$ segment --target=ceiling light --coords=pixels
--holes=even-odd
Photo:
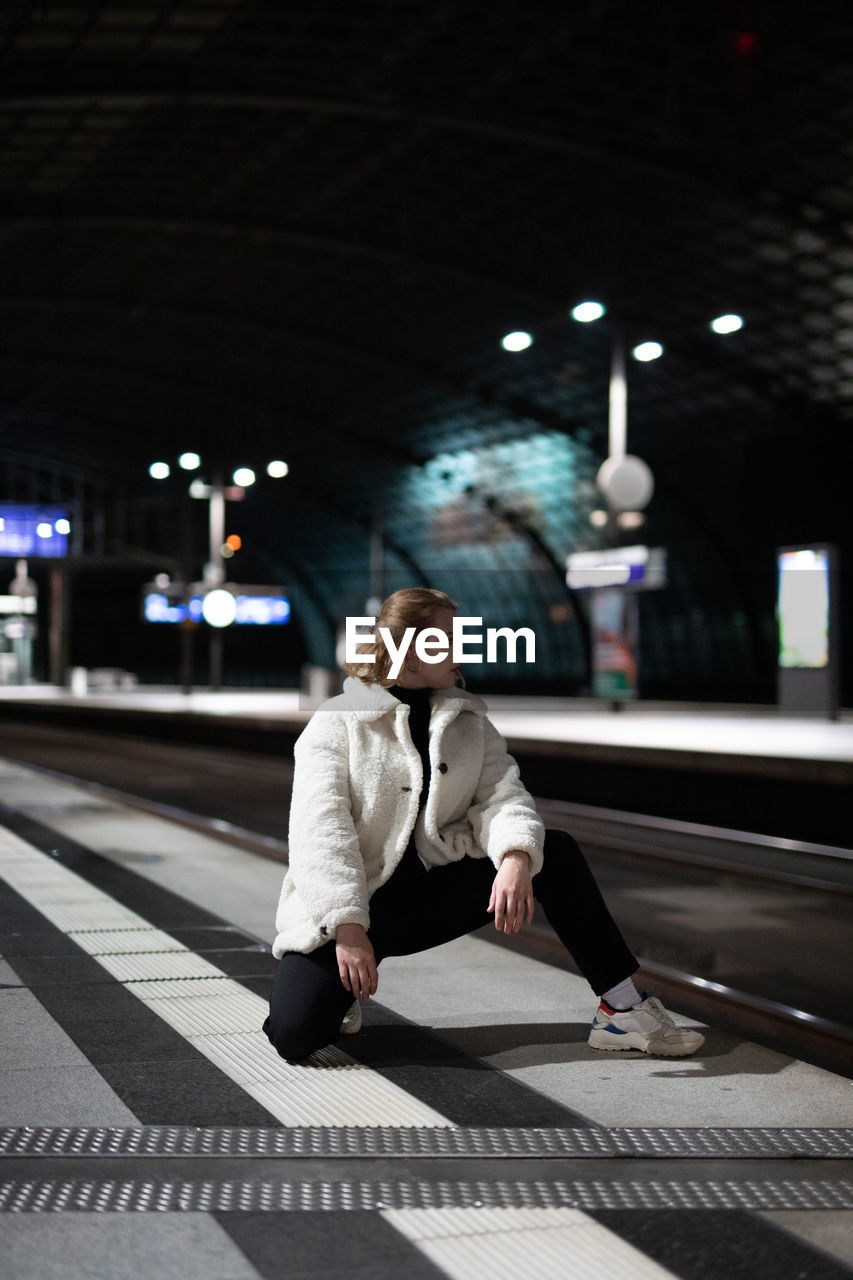
[[[600,303],[593,301],[586,301],[574,307],[571,312],[572,318],[579,322],[586,323],[594,321],[601,318],[605,313],[605,307]]]
[[[245,488],[251,485],[255,482],[256,478],[255,472],[251,469],[247,467],[240,467],[233,472],[233,483],[238,486]]]
[[[155,462],[149,466],[149,475],[153,478],[158,480],[167,478],[170,474],[170,468],[168,464],[164,462]]]
[[[180,455],[178,459],[178,463],[181,468],[185,470],[195,470],[200,466],[201,462],[200,456],[194,452],[185,452]]]
[[[289,469],[288,464],[280,460],[273,460],[268,463],[266,469],[269,476],[273,478],[281,478],[287,476]]]
[[[663,353],[663,348],[661,344],[653,341],[649,341],[640,344],[634,348],[632,353],[635,359],[641,362],[648,362],[659,358]]]
[[[505,335],[501,340],[501,344],[504,349],[510,352],[519,352],[528,348],[532,345],[533,339],[529,333],[524,331],[514,331]]]
[[[743,327],[743,321],[741,317],[736,314],[725,314],[714,319],[710,325],[713,332],[720,334],[725,334],[737,331]]]

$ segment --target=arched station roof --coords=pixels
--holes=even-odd
[[[159,502],[147,463],[191,448],[219,467],[285,457],[289,479],[260,484],[241,514],[266,576],[300,583],[314,617],[311,648],[322,659],[324,625],[364,603],[370,530],[381,526],[386,540],[384,589],[421,579],[460,594],[470,612],[543,623],[553,671],[583,669],[583,638],[560,578],[567,552],[594,545],[595,471],[607,452],[607,384],[612,336],[661,342],[665,356],[649,365],[629,361],[629,450],[649,462],[657,487],[642,537],[670,551],[671,587],[644,602],[647,659],[662,675],[721,662],[730,675],[772,667],[773,547],[798,541],[849,540],[845,449],[853,405],[853,21],[848,7],[832,3],[641,4],[594,0],[562,5],[371,0],[47,0],[0,7],[0,474],[5,498],[60,495],[73,472],[147,509]],[[571,306],[590,297],[607,305],[606,319],[585,327],[568,318]],[[534,334],[530,350],[509,355],[498,343],[513,328]],[[744,317],[740,333],[715,335],[708,322],[727,311]]]

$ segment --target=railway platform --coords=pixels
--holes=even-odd
[[[382,964],[378,996],[364,1005],[364,1029],[298,1066],[279,1060],[260,1030],[275,963],[268,951],[282,865],[239,843],[71,780],[5,757],[0,760],[0,1058],[0,1199],[3,1272],[16,1280],[146,1277],[217,1280],[425,1277],[682,1277],[687,1280],[766,1276],[834,1280],[853,1266],[853,1106],[849,1079],[709,1023],[700,1053],[680,1061],[595,1052],[585,1042],[596,1001],[583,981],[566,967],[496,946],[483,934]]]
[[[844,711],[836,722],[781,714],[777,707],[644,701],[623,704],[620,714],[613,714],[608,703],[597,699],[488,696],[489,713],[521,767],[527,787],[537,795],[840,846],[849,844],[849,794],[853,781],[853,710]],[[24,687],[0,687],[0,721],[83,728],[286,755],[320,701],[293,690],[238,690],[182,692],[175,688],[100,689],[78,696],[59,686],[33,685]]]
[[[799,778],[805,773],[815,780],[853,781],[853,710],[844,710],[837,721],[784,714],[776,707],[758,705],[639,701],[622,703],[619,715],[612,712],[613,704],[601,699],[565,697],[488,696],[491,717],[505,737],[515,743],[528,743],[569,756],[582,753],[613,763],[629,758],[645,764],[665,760],[671,768],[721,770],[731,758],[754,775]],[[61,686],[34,684],[27,686],[0,686],[0,713],[21,716],[29,709],[33,718],[54,712],[58,723],[112,721],[144,723],[145,718],[258,727],[262,729],[287,728],[299,731],[323,700],[292,689],[227,689],[215,692],[200,687],[186,694],[173,687],[141,686],[126,690],[107,688],[78,695]]]

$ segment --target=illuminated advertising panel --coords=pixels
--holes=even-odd
[[[778,591],[777,602],[778,641],[777,702],[784,713],[805,714],[838,719],[841,689],[839,571],[840,560],[837,547],[828,543],[815,544],[777,548],[776,556]]]
[[[619,700],[637,697],[638,685],[636,601],[621,589],[601,589],[594,592],[592,602],[593,658],[593,696]]]
[[[829,561],[827,549],[804,549],[783,551],[778,554],[778,580],[779,666],[786,668],[825,668],[829,661],[830,598]]]
[[[67,511],[58,507],[15,504],[0,504],[0,556],[21,558],[50,557],[64,557],[67,553],[68,536],[70,532],[70,524]]]

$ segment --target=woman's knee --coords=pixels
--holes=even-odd
[[[270,1013],[263,1025],[263,1030],[281,1058],[290,1061],[301,1061],[317,1050],[333,1042],[338,1037],[323,1032],[315,1025],[307,1024],[296,1019]]]
[[[299,1061],[336,1040],[348,1000],[340,983],[335,960],[335,946],[333,942],[313,953],[286,953],[280,960],[270,1001],[269,1015],[263,1025],[264,1032],[281,1057],[290,1060]]]

